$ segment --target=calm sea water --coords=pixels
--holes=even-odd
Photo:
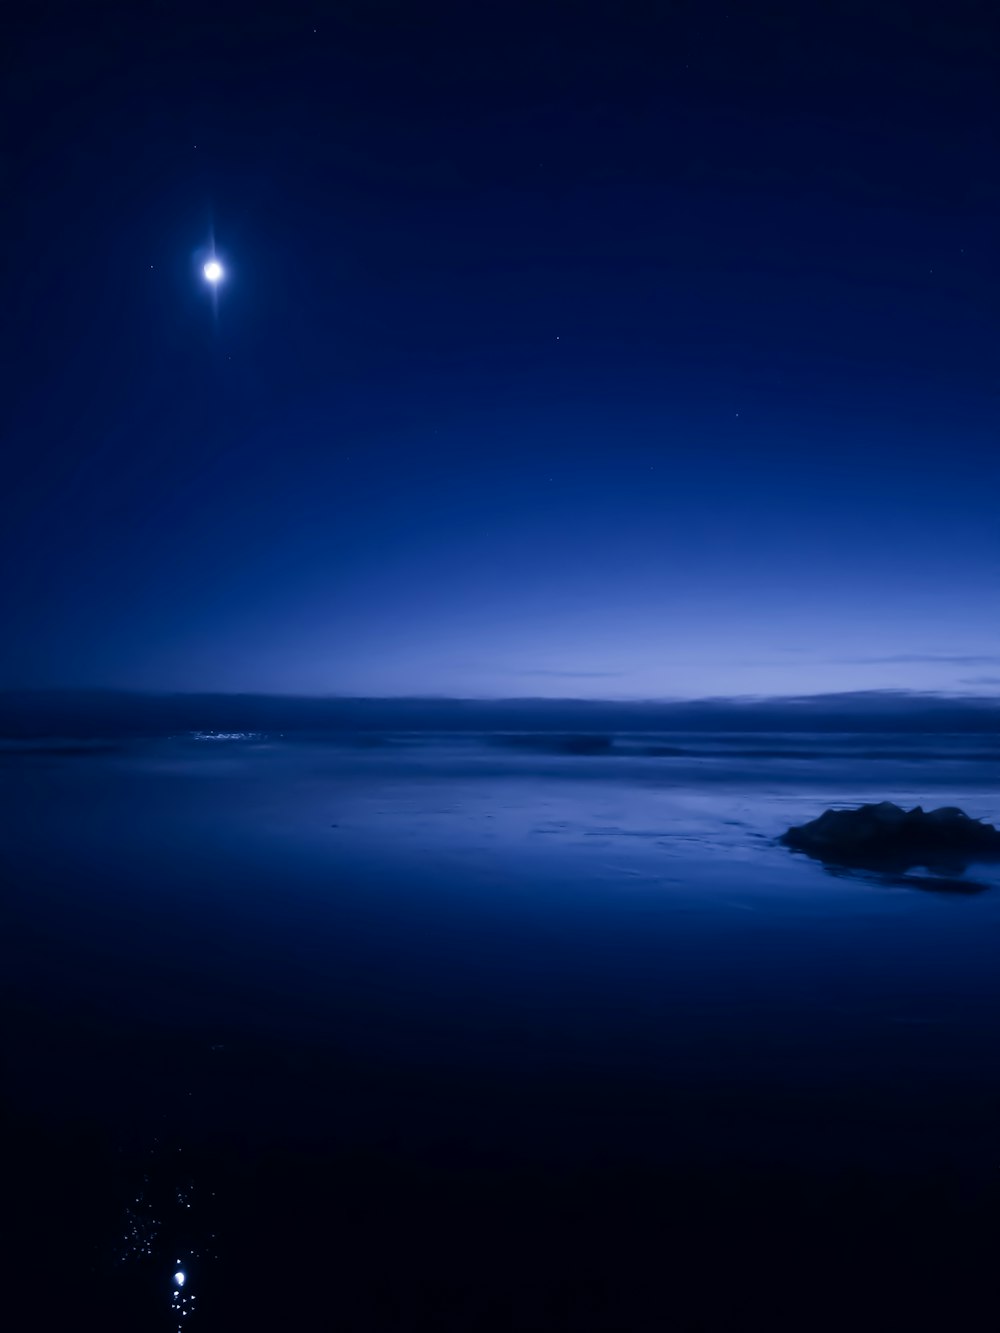
[[[886,1301],[881,1327],[923,1299],[931,1268],[949,1275],[945,1310],[952,1318],[986,1271],[1000,1175],[1000,869],[972,866],[946,893],[926,871],[895,879],[833,872],[776,844],[777,834],[833,804],[888,799],[1000,819],[997,741],[974,737],[673,736],[565,745],[556,738],[371,737],[354,744],[264,736],[183,738],[118,747],[11,746],[1,757],[6,918],[3,942],[15,1227],[25,1244],[18,1286],[41,1328],[57,1309],[97,1328],[606,1329],[749,1326],[760,1315],[815,1327],[841,1287]]]

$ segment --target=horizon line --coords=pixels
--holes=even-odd
[[[588,704],[631,704],[649,706],[672,706],[694,704],[734,704],[805,703],[824,700],[877,699],[1000,703],[1000,692],[982,693],[969,690],[939,690],[887,687],[807,693],[680,695],[631,695],[601,696],[569,694],[556,696],[531,694],[464,695],[445,693],[368,694],[364,693],[312,693],[246,689],[194,688],[182,689],[61,685],[57,686],[0,686],[0,697],[23,696],[112,696],[155,699],[215,697],[225,699],[255,698],[337,703],[424,703],[487,704],[491,703]]]

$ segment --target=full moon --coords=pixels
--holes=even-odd
[[[219,282],[223,276],[223,269],[220,263],[214,259],[205,264],[203,269],[204,277],[210,282],[214,284]]]

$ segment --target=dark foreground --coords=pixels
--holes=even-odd
[[[800,756],[651,757],[621,763],[598,753],[549,756],[445,744],[351,750],[255,743],[174,744],[87,755],[13,755],[4,762],[7,1014],[9,1305],[22,1327],[399,1330],[985,1326],[993,1307],[1000,1173],[1000,884],[995,867],[969,866],[976,894],[937,893],[933,876],[883,877],[828,870],[777,845],[777,834],[839,801],[887,798],[991,813],[993,768],[968,752],[856,762],[848,745]]]
[[[223,1149],[189,1155],[189,1170],[177,1179],[209,1179],[226,1202],[203,1209],[202,1221],[219,1226],[219,1256],[185,1257],[186,1232],[166,1214],[163,1244],[176,1249],[198,1291],[193,1329],[318,1328],[364,1330],[557,1330],[789,1328],[987,1327],[995,1297],[997,1192],[993,1185],[974,1191],[946,1173],[838,1173],[701,1163],[669,1170],[578,1163],[565,1171],[530,1163],[467,1167],[382,1153],[343,1161],[288,1149],[228,1157]],[[40,1316],[39,1326],[121,1329],[181,1327],[165,1314],[172,1286],[152,1260],[117,1270],[100,1243],[120,1226],[120,1206],[136,1177],[108,1142],[85,1133],[50,1138],[15,1127],[12,1139],[36,1194],[26,1207],[14,1205],[15,1246],[32,1246],[8,1308]]]

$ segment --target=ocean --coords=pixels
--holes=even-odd
[[[0,752],[10,1219],[23,1252],[11,1279],[35,1326],[122,1329],[559,1330],[792,1326],[912,1327],[915,1316],[972,1320],[995,1248],[1000,1174],[1000,866],[973,865],[955,873],[838,871],[779,845],[778,835],[830,807],[885,799],[1000,820],[1000,747],[995,736],[878,734],[308,734],[201,732],[151,740],[7,742]]]

